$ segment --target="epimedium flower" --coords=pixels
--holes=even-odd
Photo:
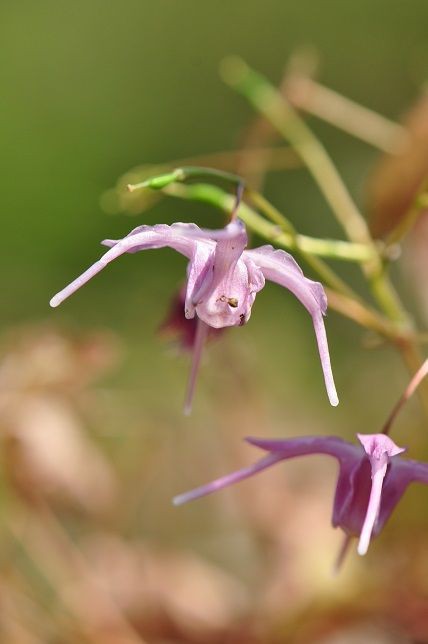
[[[297,297],[310,314],[313,322],[328,396],[332,405],[339,404],[332,373],[327,340],[323,318],[327,308],[327,299],[322,285],[305,277],[300,267],[290,254],[267,245],[246,251],[248,239],[244,223],[235,217],[222,230],[205,230],[192,223],[177,223],[170,225],[139,226],[121,240],[105,240],[101,243],[111,248],[98,261],[51,299],[51,306],[56,307],[114,260],[122,254],[166,247],[172,248],[188,259],[186,292],[184,306],[185,318],[197,320],[192,365],[185,404],[185,412],[190,410],[201,353],[210,328],[219,329],[232,326],[242,326],[249,320],[256,295],[264,286],[266,279],[277,283],[289,290]]]
[[[362,555],[366,554],[372,537],[377,536],[383,528],[410,483],[417,482],[428,484],[428,464],[408,459],[396,458],[405,450],[395,444],[389,436],[381,434],[358,434],[359,446],[334,436],[313,436],[279,440],[251,438],[245,439],[251,444],[269,453],[254,464],[239,470],[174,498],[174,504],[179,505],[220,490],[245,479],[281,461],[305,455],[324,454],[334,457],[338,461],[339,469],[333,506],[332,523],[334,527],[340,527],[348,537],[358,537],[358,553]]]

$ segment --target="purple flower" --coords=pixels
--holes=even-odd
[[[103,244],[110,247],[109,251],[79,277],[52,298],[50,303],[54,308],[103,269],[110,262],[126,252],[133,253],[141,250],[161,248],[167,246],[184,255],[189,261],[187,271],[187,284],[184,308],[186,319],[198,318],[194,346],[192,366],[185,406],[189,412],[202,350],[209,327],[217,329],[232,326],[241,326],[248,321],[256,295],[265,286],[265,279],[276,282],[288,289],[300,300],[312,317],[328,395],[332,405],[338,405],[338,400],[331,369],[327,340],[323,320],[327,307],[327,300],[322,284],[307,279],[294,259],[284,251],[265,246],[251,250],[245,250],[248,242],[245,225],[237,217],[222,230],[203,230],[194,224],[175,223],[171,225],[139,226],[121,240],[104,240]]]
[[[251,476],[282,460],[313,454],[326,454],[338,459],[339,471],[333,507],[332,523],[334,527],[339,526],[350,537],[355,535],[359,538],[358,553],[363,556],[367,551],[371,538],[379,534],[409,484],[415,481],[428,484],[428,464],[408,459],[394,458],[405,450],[399,447],[385,434],[357,434],[363,448],[333,436],[296,438],[287,440],[271,440],[248,438],[248,442],[268,452],[267,456],[250,466],[242,469],[194,490],[175,497],[174,504],[178,505],[222,489]]]

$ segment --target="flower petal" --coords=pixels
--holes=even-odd
[[[249,443],[264,450],[272,452],[281,453],[284,459],[313,454],[326,454],[334,457],[341,461],[348,459],[352,459],[357,460],[361,458],[361,452],[359,448],[351,443],[335,436],[309,436],[289,439],[263,439],[248,437],[245,440]]]
[[[302,270],[293,257],[288,253],[280,249],[275,249],[270,245],[266,245],[255,249],[245,251],[245,255],[251,258],[262,270],[266,278],[283,286],[292,292],[312,315],[315,311],[319,311],[324,315],[327,309],[327,298],[323,287],[319,282],[315,282],[305,277]]]
[[[216,240],[215,258],[214,259],[213,290],[218,285],[237,263],[247,245],[248,240],[244,223],[241,220],[237,219],[227,225],[223,230],[211,232],[210,238]]]
[[[378,518],[381,506],[383,485],[388,466],[391,458],[405,451],[404,448],[398,447],[386,434],[358,434],[358,437],[370,461],[372,484],[367,510],[363,525],[361,530],[359,542],[357,551],[361,556],[367,553],[374,527]]]
[[[231,274],[247,244],[248,240],[244,223],[240,220],[236,219],[220,230],[198,229],[193,231],[188,229],[185,233],[199,242],[197,245],[198,249],[206,248],[213,250],[212,265],[212,272],[207,277],[209,278],[199,282],[199,289],[192,287],[192,299],[195,304],[205,296],[209,290],[210,293],[214,292],[221,282],[225,280]],[[191,277],[189,274],[189,282]]]
[[[269,440],[253,438],[247,438],[246,441],[271,453],[252,465],[234,472],[188,492],[175,497],[173,501],[175,505],[179,505],[222,489],[247,478],[282,460],[299,456],[311,454],[327,454],[335,457],[339,460],[351,457],[361,458],[361,451],[353,445],[337,437],[306,437],[284,440]]]
[[[277,283],[291,291],[305,307],[312,317],[327,392],[331,405],[336,406],[339,402],[332,372],[327,339],[323,320],[327,307],[327,299],[322,285],[305,277],[301,269],[292,256],[282,250],[276,250],[271,246],[263,246],[255,250],[245,251],[244,257],[249,257],[262,271],[266,278]]]
[[[173,502],[174,505],[181,505],[188,502],[222,489],[247,478],[269,467],[282,459],[282,454],[269,454],[254,464],[236,471],[230,474],[217,479],[207,484],[190,491],[174,497]]]
[[[407,450],[398,446],[397,446],[391,438],[383,433],[373,434],[359,434],[358,432],[357,436],[363,447],[371,462],[375,459],[381,459],[385,453],[388,458],[391,458]]]
[[[175,224],[170,226],[162,225],[144,226],[139,227],[133,231],[126,237],[116,242],[113,240],[106,240],[104,245],[111,246],[110,250],[106,253],[80,276],[53,297],[50,302],[51,307],[56,307],[63,301],[103,269],[109,263],[124,253],[129,252],[135,252],[139,250],[154,249],[168,246],[190,258],[194,249],[195,243],[189,235],[183,233],[183,228],[186,224]]]
[[[401,476],[407,479],[408,483],[413,482],[418,482],[423,483],[428,485],[428,463],[421,462],[410,459],[404,459],[394,463],[394,470],[399,470]]]

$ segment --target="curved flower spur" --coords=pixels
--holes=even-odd
[[[193,490],[175,497],[174,504],[179,505],[217,491],[247,478],[271,466],[280,461],[312,454],[325,454],[333,457],[338,461],[339,471],[333,507],[332,526],[341,528],[347,535],[336,565],[340,565],[352,537],[358,537],[358,554],[363,555],[367,553],[371,538],[379,534],[410,483],[417,482],[428,484],[428,464],[408,459],[397,458],[405,449],[397,446],[387,434],[396,415],[428,372],[427,360],[414,377],[402,397],[394,408],[381,433],[375,434],[358,434],[359,446],[334,436],[313,436],[279,440],[248,438],[249,443],[269,453],[251,466],[239,470]]]
[[[322,285],[307,278],[291,255],[268,245],[245,251],[248,242],[245,224],[236,216],[242,193],[242,187],[238,192],[236,204],[229,223],[222,230],[205,230],[192,223],[177,223],[170,225],[139,226],[121,240],[103,240],[103,244],[111,249],[81,275],[51,299],[50,305],[55,308],[120,255],[150,249],[156,249],[168,246],[188,258],[186,293],[184,309],[186,318],[197,318],[197,329],[193,351],[192,365],[185,402],[185,414],[190,412],[195,384],[202,351],[209,327],[217,329],[232,326],[241,326],[248,321],[256,295],[265,285],[265,279],[275,282],[291,291],[300,301],[312,317],[328,396],[332,405],[339,404],[332,373],[327,340],[323,319],[327,308],[327,299]]]

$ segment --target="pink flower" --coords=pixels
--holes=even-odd
[[[327,308],[327,299],[322,285],[305,277],[302,271],[291,255],[282,250],[276,250],[271,246],[264,246],[251,250],[246,250],[247,236],[244,223],[236,218],[222,230],[203,230],[194,224],[176,223],[171,225],[139,226],[122,240],[105,240],[103,244],[110,247],[109,251],[79,277],[52,298],[50,305],[55,307],[77,290],[115,259],[126,252],[133,253],[138,251],[169,246],[189,259],[187,271],[187,283],[184,307],[186,319],[197,319],[192,367],[186,399],[185,409],[189,412],[202,350],[209,327],[218,329],[230,326],[241,326],[248,321],[256,295],[265,285],[265,279],[276,282],[291,291],[307,309],[313,321],[327,392],[332,405],[338,405],[338,400],[332,373],[323,318]]]
[[[248,438],[248,442],[268,452],[266,456],[254,464],[223,477],[187,493],[175,497],[174,504],[179,505],[222,489],[251,476],[280,461],[300,456],[315,454],[325,454],[338,459],[339,471],[333,507],[332,523],[334,527],[338,526],[349,536],[359,537],[358,553],[363,556],[367,551],[371,538],[379,534],[411,481],[428,484],[428,464],[408,459],[396,458],[405,449],[398,447],[386,434],[357,434],[362,447],[332,436],[295,438],[287,440],[271,440]]]

